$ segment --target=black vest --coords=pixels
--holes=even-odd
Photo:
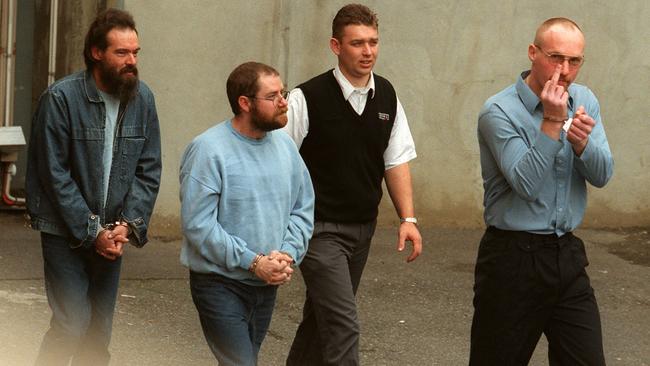
[[[363,114],[359,116],[352,107],[344,98],[341,88],[330,70],[298,86],[302,90],[307,103],[309,122],[309,131],[300,148],[300,152],[310,172],[316,195],[315,219],[320,221],[343,222],[368,222],[376,219],[382,194],[381,184],[384,174],[384,152],[387,148],[397,109],[396,93],[388,80],[374,74],[375,87],[374,98],[369,93]]]

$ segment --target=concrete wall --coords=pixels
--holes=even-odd
[[[377,0],[364,2],[378,13],[380,21],[380,54],[376,71],[392,81],[405,108],[415,140],[419,157],[412,163],[417,213],[423,225],[476,227],[482,225],[482,193],[476,131],[477,115],[485,99],[515,81],[516,75],[530,65],[525,53],[538,24],[551,16],[565,16],[576,20],[587,36],[586,61],[577,81],[587,85],[600,97],[603,120],[616,163],[614,177],[606,189],[592,189],[585,226],[629,226],[650,225],[650,172],[646,167],[650,164],[648,87],[650,83],[650,52],[646,44],[650,36],[650,3],[644,0],[621,2],[579,1],[405,1]],[[164,167],[163,178],[154,224],[157,233],[171,235],[178,232],[178,169],[180,157],[187,143],[195,136],[215,123],[231,116],[225,94],[225,81],[231,70],[244,61],[255,60],[271,64],[280,70],[287,86],[291,87],[335,65],[336,60],[328,47],[332,17],[345,1],[291,0],[192,1],[160,0],[124,0],[124,7],[133,13],[138,24],[142,49],[140,61],[141,76],[155,90],[162,127]],[[389,200],[384,199],[380,216],[381,224],[395,223],[396,218]]]

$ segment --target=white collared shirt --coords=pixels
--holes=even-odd
[[[403,107],[397,97],[397,110],[388,145],[383,156],[386,170],[412,160],[417,156],[414,143]],[[307,105],[303,92],[299,88],[295,88],[290,93],[288,100],[288,123],[283,129],[290,135],[299,149],[309,130],[309,119]],[[369,81],[365,87],[355,88],[344,76],[337,65],[333,72],[336,80],[341,88],[344,97],[358,114],[362,115],[369,94],[373,99],[375,89],[374,74],[371,73]]]

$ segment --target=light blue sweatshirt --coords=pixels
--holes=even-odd
[[[227,120],[209,129],[194,139],[187,148],[181,160],[180,177],[180,192],[183,239],[180,259],[182,264],[197,272],[218,274],[253,285],[264,285],[262,281],[247,270],[258,253],[267,254],[273,250],[287,252],[298,264],[304,256],[313,228],[314,193],[308,171],[298,152],[294,143],[287,134],[281,131],[269,131],[264,138],[257,140],[242,135],[233,128],[231,121]]]

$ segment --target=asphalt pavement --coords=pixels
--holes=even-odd
[[[472,307],[473,268],[482,229],[422,229],[425,245],[424,254],[413,263],[405,263],[406,254],[395,251],[395,228],[379,228],[375,236],[370,256],[358,295],[362,332],[360,355],[363,365],[427,365],[467,365]],[[111,365],[216,365],[215,361],[204,340],[189,291],[187,270],[178,263],[180,241],[154,238],[143,249],[129,247],[125,252],[111,347],[112,357]],[[585,241],[590,264],[588,268],[600,307],[607,365],[650,366],[650,234],[643,228],[622,230],[580,230],[575,233]],[[41,339],[48,326],[50,313],[43,287],[42,260],[38,233],[24,227],[21,212],[0,211],[0,365],[32,365]],[[299,273],[291,283],[280,288],[272,323],[260,353],[260,366],[283,365],[301,315],[305,291]],[[547,365],[545,341],[543,337],[529,365]]]

